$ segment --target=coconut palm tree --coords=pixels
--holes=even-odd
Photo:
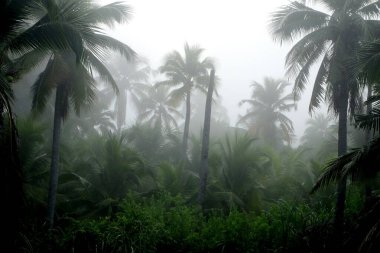
[[[155,87],[149,87],[146,94],[142,97],[140,101],[139,114],[137,118],[138,122],[146,123],[152,126],[164,131],[169,132],[178,128],[176,118],[180,118],[182,117],[181,113],[177,111],[175,107],[173,107],[170,100],[169,91],[168,87],[161,86]]]
[[[312,8],[300,2],[294,1],[282,7],[272,15],[271,25],[273,37],[281,42],[292,41],[298,37],[303,36],[290,50],[286,58],[287,74],[296,77],[293,91],[297,96],[303,91],[307,82],[311,66],[317,63],[318,59],[322,58],[315,80],[309,108],[310,112],[319,106],[324,99],[328,101],[331,109],[339,116],[338,145],[338,156],[344,155],[347,150],[347,120],[348,108],[352,112],[356,110],[359,89],[356,77],[348,67],[351,63],[359,47],[359,43],[375,34],[376,36],[377,23],[370,19],[379,15],[378,1],[368,0],[353,1],[349,0],[320,0],[315,1],[325,6],[328,12],[323,12]],[[343,220],[343,214],[345,199],[346,180],[342,179],[338,186],[337,201],[335,219],[336,228],[340,231]]]
[[[290,143],[293,132],[293,126],[292,122],[283,112],[289,111],[291,109],[296,107],[292,94],[283,95],[287,86],[291,84],[281,79],[276,80],[272,78],[266,77],[263,84],[256,82],[252,82],[253,91],[250,99],[242,100],[239,105],[247,104],[251,105],[246,114],[241,117],[238,123],[244,123],[259,136],[261,137],[272,146],[276,146],[276,136],[278,127],[280,127],[282,134],[284,140]]]
[[[126,122],[126,118],[128,103],[128,98],[130,98],[133,104],[138,107],[140,104],[140,100],[144,95],[144,93],[149,87],[148,83],[152,73],[151,69],[143,59],[136,59],[132,62],[128,62],[126,63],[119,57],[113,60],[110,71],[114,76],[119,88],[119,92],[116,98],[114,109],[116,118],[117,128],[119,131]],[[109,95],[112,95],[112,89],[108,89],[106,90]]]
[[[22,180],[21,165],[18,152],[18,138],[12,111],[11,105],[14,98],[11,83],[20,77],[22,73],[27,72],[29,66],[34,65],[24,61],[22,68],[11,59],[25,54],[32,50],[40,52],[45,52],[50,50],[65,49],[71,49],[78,60],[80,58],[82,45],[80,37],[73,30],[71,26],[57,19],[53,22],[49,22],[41,16],[41,9],[46,9],[50,7],[41,5],[42,1],[24,0],[9,0],[0,2],[0,15],[1,19],[0,36],[0,155],[3,159],[1,169],[3,177],[1,183],[5,201],[6,210],[4,216],[6,220],[3,227],[6,232],[4,240],[6,248],[12,251],[13,247],[14,237],[18,232],[18,219],[20,215],[22,196]]]
[[[356,148],[344,155],[332,160],[325,166],[325,170],[313,187],[312,193],[334,182],[340,181],[343,178],[349,177],[352,182],[366,182],[366,201],[361,217],[358,220],[358,226],[357,230],[362,232],[355,236],[359,239],[361,244],[357,251],[371,251],[371,247],[376,247],[374,242],[378,241],[380,228],[379,217],[379,209],[380,203],[377,197],[373,199],[371,187],[368,187],[380,172],[378,165],[380,161],[380,139],[379,135],[380,129],[380,109],[379,105],[380,98],[379,85],[374,85],[373,87],[375,94],[366,102],[370,103],[374,102],[374,106],[369,114],[361,115],[355,115],[356,126],[362,129],[373,133],[374,138],[368,143],[362,147]],[[368,246],[369,250],[365,250]],[[369,189],[371,192],[367,192]]]
[[[323,114],[317,114],[312,118],[308,119],[306,123],[306,128],[303,135],[300,140],[302,145],[305,147],[312,149],[317,152],[313,152],[314,160],[316,156],[322,160],[324,160],[327,158],[331,158],[331,154],[332,155],[336,156],[337,148],[337,128],[333,121],[331,117]]]
[[[11,58],[25,54],[31,50],[35,50],[39,52],[44,52],[55,49],[72,49],[79,59],[82,46],[80,39],[77,34],[73,34],[73,30],[70,26],[59,20],[54,20],[54,22],[48,22],[42,19],[41,12],[50,8],[51,6],[39,4],[42,1],[22,0],[10,0],[8,1],[2,1],[0,5],[0,15],[2,24],[0,30],[0,117],[0,126],[3,121],[3,113],[7,112],[11,115],[11,110],[10,105],[13,99],[13,92],[10,83],[20,76],[26,70],[28,70],[33,63],[25,63],[19,66],[21,62],[15,63]]]
[[[186,112],[183,136],[182,152],[184,157],[186,157],[191,112],[191,95],[193,90],[197,89],[206,93],[209,78],[207,70],[213,67],[213,63],[211,59],[207,57],[202,59],[201,57],[204,50],[197,46],[190,46],[186,43],[184,47],[184,55],[181,55],[178,51],[174,51],[166,56],[164,65],[160,67],[160,72],[166,74],[167,80],[157,83],[164,85],[169,85],[174,88],[171,93],[172,100],[176,105],[184,99],[185,99],[186,106]]]
[[[380,92],[379,85],[375,85],[373,86],[375,93],[367,102],[374,102],[374,106],[369,114],[359,115],[355,115],[355,123],[358,128],[372,132],[374,137],[368,145],[363,145],[362,148],[356,148],[345,155],[331,161],[326,165],[326,169],[312,190],[315,191],[324,186],[325,186],[346,176],[352,177],[353,181],[360,179],[373,177],[379,170],[378,166],[376,166],[378,160],[380,159],[378,150],[380,149],[380,141],[379,137],[380,127],[380,95],[379,97]]]
[[[67,114],[71,105],[78,115],[82,106],[90,106],[95,96],[95,83],[92,70],[98,72],[101,78],[112,86],[116,92],[117,86],[115,81],[110,73],[104,65],[105,59],[105,50],[112,50],[117,51],[129,59],[134,56],[134,52],[125,44],[102,33],[101,24],[106,25],[112,25],[116,22],[121,22],[126,21],[129,16],[129,7],[120,3],[113,3],[103,6],[98,6],[90,1],[82,0],[79,1],[73,0],[67,1],[43,2],[40,4],[47,7],[43,20],[45,22],[53,22],[56,20],[62,20],[71,26],[75,33],[80,35],[82,47],[81,58],[76,58],[73,50],[54,50],[44,53],[41,58],[40,52],[33,50],[26,55],[23,60],[38,62],[47,57],[48,61],[45,69],[38,77],[33,86],[33,109],[40,111],[44,109],[48,99],[55,89],[55,94],[53,137],[48,206],[48,218],[49,226],[53,227],[54,214],[58,181],[58,171],[59,149],[61,125]]]

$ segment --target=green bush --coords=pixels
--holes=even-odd
[[[296,204],[285,202],[278,202],[269,209],[260,213],[246,213],[236,210],[231,210],[226,216],[216,211],[204,215],[198,207],[187,205],[181,197],[173,197],[167,194],[162,194],[156,197],[137,201],[131,197],[127,198],[121,205],[121,211],[113,218],[84,219],[74,222],[66,229],[64,246],[68,249],[75,249],[75,252],[274,252],[284,252],[307,247],[313,237],[313,229],[329,222],[332,216],[332,210],[317,209],[304,204]]]

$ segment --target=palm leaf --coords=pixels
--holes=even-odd
[[[371,130],[375,132],[379,132],[380,130],[380,108],[373,108],[372,112],[370,114],[366,115],[355,115],[355,120],[356,124],[359,128],[367,130]]]
[[[340,157],[329,162],[325,167],[325,171],[318,180],[314,186],[311,192],[312,193],[316,191],[321,188],[325,187],[331,183],[340,180],[345,177],[351,177],[352,181],[356,181],[363,178],[363,177],[368,178],[373,177],[379,170],[378,164],[380,160],[380,138],[375,138],[369,145],[359,149],[356,149]]]
[[[277,11],[273,13],[270,21],[271,31],[275,39],[281,42],[288,40],[293,40],[297,36],[305,32],[307,33],[318,29],[326,25],[330,18],[330,16],[322,12],[310,8],[299,2],[294,1],[289,4],[282,7]]]
[[[91,9],[91,11],[82,18],[85,19],[81,22],[92,24],[105,24],[112,27],[115,22],[120,23],[127,22],[131,14],[131,8],[123,3],[121,2],[115,2],[100,7]]]

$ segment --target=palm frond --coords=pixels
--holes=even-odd
[[[28,52],[31,49],[45,50],[48,49],[53,50],[57,50],[72,49],[75,53],[77,57],[77,60],[81,58],[84,47],[82,37],[78,31],[69,24],[62,22],[49,22],[51,23],[42,24],[38,26],[34,26],[28,29],[17,36],[10,41],[4,49],[7,50],[16,55],[21,55]]]
[[[346,154],[329,162],[325,167],[325,171],[318,180],[314,186],[311,192],[312,193],[316,191],[321,188],[325,187],[331,183],[339,180],[345,177],[350,177],[354,181],[364,178],[372,177],[379,172],[379,168],[377,165],[380,160],[380,138],[375,138],[370,144],[359,149],[356,149]]]
[[[54,74],[54,72],[57,67],[57,63],[52,57],[48,62],[46,67],[44,71],[40,73],[38,77],[32,87],[32,94],[33,98],[32,103],[32,109],[38,111],[36,112],[41,112],[44,110],[50,96],[54,87],[54,85],[56,85]]]
[[[84,39],[88,44],[108,50],[114,51],[119,53],[123,56],[128,60],[132,60],[136,58],[137,56],[136,52],[129,47],[129,46],[122,42],[116,39],[106,35],[97,33],[92,33],[94,34],[84,34]],[[97,52],[93,52],[91,53],[95,53]]]
[[[324,94],[325,90],[323,86],[324,85],[326,84],[329,72],[328,73],[330,66],[329,58],[329,54],[327,52],[326,54],[322,61],[316,76],[312,92],[311,99],[309,105],[309,113],[310,113],[315,110],[314,109],[319,107],[321,103],[324,99]]]
[[[130,17],[131,13],[131,8],[127,5],[121,2],[115,2],[100,7],[91,9],[91,11],[84,16],[82,22],[90,24],[105,24],[111,27],[113,26],[115,22],[120,23],[122,23],[128,21]]]
[[[358,13],[366,17],[372,17],[370,18],[377,17],[380,15],[379,11],[380,7],[380,1],[376,1],[374,2],[369,4],[362,7],[358,10]]]
[[[29,52],[24,54],[20,57],[15,59],[13,63],[13,66],[19,73],[24,74],[29,72],[33,69],[37,67],[52,53],[46,50],[32,50]]]
[[[85,59],[89,62],[86,62],[87,68],[93,68],[97,71],[100,76],[101,80],[105,81],[108,85],[109,83],[116,94],[120,93],[119,92],[119,89],[116,82],[111,74],[102,61],[102,60],[97,57],[91,52],[87,50],[84,51],[84,55]]]
[[[274,12],[271,16],[270,24],[272,33],[275,39],[281,42],[289,40],[292,41],[296,37],[303,33],[307,32],[306,33],[314,31],[327,25],[327,24],[330,19],[329,15],[319,11],[310,8],[299,2],[294,1],[287,5],[281,7],[278,11]]]
[[[373,108],[371,113],[367,115],[355,115],[355,122],[356,124],[359,128],[376,132],[380,132],[380,108],[376,108]]]

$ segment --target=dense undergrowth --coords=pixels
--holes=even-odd
[[[266,210],[258,212],[245,212],[234,209],[224,213],[219,210],[208,210],[203,213],[198,206],[190,205],[180,196],[174,197],[169,194],[159,194],[146,198],[137,198],[131,195],[121,203],[117,212],[113,215],[100,217],[83,217],[79,219],[63,216],[58,220],[57,227],[49,235],[43,227],[30,229],[20,240],[20,245],[23,244],[26,251],[35,252],[181,252],[326,252],[334,246],[334,235],[331,222],[333,217],[333,209],[317,203],[293,203],[285,201],[279,201]],[[358,193],[354,192],[350,195],[347,219],[351,225],[346,230],[352,230],[357,211],[356,209],[361,201]]]

